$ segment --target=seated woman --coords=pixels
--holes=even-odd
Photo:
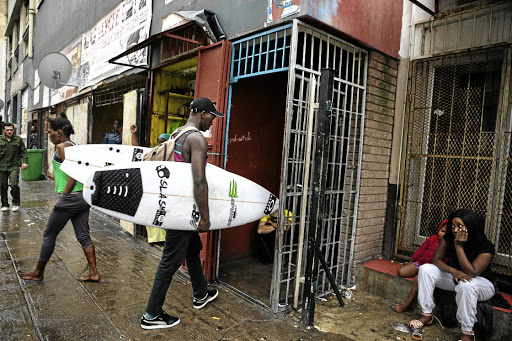
[[[423,336],[421,329],[424,325],[431,325],[434,321],[433,311],[435,306],[434,299],[434,291],[436,287],[446,290],[456,292],[457,313],[456,317],[461,325],[461,341],[475,340],[473,329],[476,320],[477,302],[488,300],[495,295],[494,278],[490,265],[495,251],[494,246],[484,234],[485,223],[484,219],[469,209],[459,209],[451,214],[448,219],[449,227],[444,237],[440,242],[433,258],[433,264],[426,264],[419,267],[418,284],[418,301],[422,310],[422,316],[417,320],[413,320],[409,324],[413,332],[412,336],[413,340],[422,340]],[[444,262],[445,257],[449,258],[448,263]]]
[[[413,255],[410,262],[406,263],[397,270],[398,276],[407,278],[414,277],[413,283],[411,290],[407,299],[404,303],[393,305],[392,308],[396,313],[401,313],[407,310],[416,297],[418,292],[418,270],[421,265],[432,262],[432,259],[439,242],[446,233],[448,220],[444,220],[439,226],[435,235],[432,236],[425,240],[418,250]]]

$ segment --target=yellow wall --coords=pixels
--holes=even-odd
[[[196,57],[166,67],[154,72],[153,112],[151,119],[150,146],[155,146],[157,143],[158,136],[164,132],[171,133],[178,127],[185,124],[187,120],[175,115],[180,113],[180,109],[183,104],[188,104],[194,99],[192,92],[189,96],[182,94],[170,93],[167,108],[168,117],[167,128],[165,132],[165,106],[166,98],[165,92],[172,89],[189,90],[195,90],[188,88],[188,82],[195,79],[195,74],[184,74],[182,70],[197,66],[197,57]]]

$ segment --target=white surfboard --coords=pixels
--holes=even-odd
[[[111,216],[138,224],[178,230],[196,230],[201,216],[194,198],[191,164],[174,162],[146,161],[120,164],[97,170],[84,182],[84,198],[91,206]],[[209,190],[208,198],[210,214],[211,230],[222,229],[241,225],[258,220],[278,209],[278,198],[259,185],[245,178],[212,165],[206,165],[206,174]],[[61,168],[70,161],[66,158]]]
[[[138,162],[143,161],[143,155],[152,150],[152,148],[124,145],[100,144],[90,144],[86,145],[79,145],[65,148],[65,158],[68,162],[62,165],[61,169],[67,174],[71,176],[78,181],[84,183],[93,172],[102,168],[120,163],[133,162]]]

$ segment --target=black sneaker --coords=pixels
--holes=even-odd
[[[152,329],[169,328],[174,326],[180,323],[180,318],[173,316],[164,313],[154,317],[151,319],[147,318],[145,314],[141,317],[141,328],[146,329]]]
[[[212,289],[214,290],[208,290],[206,295],[205,296],[205,297],[199,299],[199,298],[194,297],[193,301],[193,305],[195,309],[199,309],[203,308],[206,304],[216,299],[218,295],[218,290],[216,289]]]

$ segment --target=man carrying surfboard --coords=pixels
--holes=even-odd
[[[141,320],[141,328],[146,329],[155,329],[172,327],[180,323],[180,319],[164,312],[162,308],[173,276],[185,259],[186,261],[193,289],[193,305],[195,309],[200,309],[217,297],[219,292],[215,289],[208,290],[207,283],[203,274],[200,258],[200,253],[202,246],[198,233],[203,233],[208,231],[210,227],[210,218],[208,202],[208,185],[205,174],[208,144],[201,131],[207,131],[217,116],[224,117],[222,113],[218,112],[211,100],[205,97],[194,99],[190,105],[191,111],[190,116],[186,124],[175,132],[172,139],[165,143],[174,142],[174,153],[170,153],[172,160],[161,160],[191,163],[194,188],[194,197],[200,217],[197,226],[197,231],[167,230],[161,259],[155,277],[145,312]]]

